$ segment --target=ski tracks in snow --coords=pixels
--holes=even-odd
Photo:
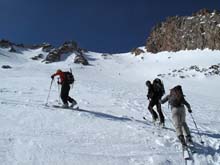
[[[49,79],[45,73],[49,73],[53,73],[61,64],[56,64],[50,68],[42,68],[42,72],[46,69],[44,73],[38,73],[38,75],[32,75],[32,68],[28,67],[19,70],[5,78],[5,80],[0,89],[0,104],[1,108],[0,113],[0,162],[5,165],[17,164],[26,165],[67,165],[71,164],[90,165],[121,165],[125,164],[132,165],[174,165],[182,163],[182,151],[173,126],[170,120],[171,116],[170,110],[165,106],[162,108],[166,115],[166,130],[156,126],[151,122],[151,117],[147,109],[148,103],[146,96],[145,86],[142,86],[131,78],[132,81],[127,80],[126,72],[130,73],[128,69],[124,74],[120,66],[119,71],[111,71],[112,65],[106,66],[108,70],[97,71],[96,67],[85,68],[82,70],[76,67],[76,73],[79,73],[76,83],[70,93],[78,102],[80,109],[75,111],[59,109],[44,106],[46,97],[48,93]],[[204,146],[199,143],[200,139],[192,121],[187,114],[187,122],[192,132],[193,139],[196,143],[196,152],[193,156],[195,161],[195,165],[215,165],[220,164],[220,147],[219,120],[215,118],[219,113],[219,102],[208,98],[204,100],[195,96],[191,103],[193,109],[193,113],[201,133],[202,138],[205,142]],[[49,102],[49,104],[57,103],[58,97],[57,85],[53,85]],[[20,72],[24,72],[27,77],[33,77],[26,83],[23,77],[16,75]],[[114,75],[110,73],[120,72],[120,75]],[[109,75],[117,78],[112,79],[108,77]],[[144,115],[148,120],[143,120]],[[39,65],[34,67],[38,69]]]
[[[178,163],[182,158],[181,153],[181,148],[176,136],[173,126],[170,120],[166,119],[166,125],[167,129],[163,129],[153,124],[147,108],[148,101],[140,95],[133,96],[133,93],[122,89],[118,93],[117,90],[110,89],[101,91],[100,96],[105,94],[105,97],[111,99],[107,101],[107,106],[102,109],[101,104],[90,103],[86,109],[81,109],[74,111],[60,110],[50,107],[45,107],[39,103],[38,96],[35,96],[33,100],[21,100],[15,95],[9,99],[2,98],[1,104],[5,110],[2,114],[8,121],[0,120],[10,128],[14,128],[13,131],[8,129],[9,135],[3,130],[5,135],[1,135],[0,143],[1,147],[0,152],[0,159],[6,164],[15,163],[15,162],[23,164],[29,163],[32,164],[60,164],[58,163],[66,164],[79,160],[80,164],[84,164],[86,160],[98,161],[107,164],[133,164],[137,165],[144,164],[164,164],[166,165]],[[195,163],[203,162],[205,164],[214,164],[219,162],[219,134],[208,131],[209,125],[206,128],[206,124],[200,124],[201,133],[206,145],[204,146],[197,144],[196,149],[197,153],[194,155]],[[193,122],[188,122],[192,131],[195,142],[199,142],[199,138],[197,133],[193,126]],[[166,117],[170,117],[170,112],[165,107]],[[95,93],[101,90],[99,89],[89,88]],[[141,118],[145,115],[149,120],[146,121]],[[30,92],[26,92],[26,95],[33,95],[30,88]],[[9,116],[7,109],[14,111]],[[66,124],[72,124],[72,127],[65,128]],[[113,109],[106,109],[106,107],[112,107]],[[3,91],[10,93],[10,92],[4,89]],[[60,121],[65,119],[68,122]],[[81,100],[81,104],[86,103]],[[111,90],[111,96],[108,96],[110,92]],[[43,157],[42,161],[39,157]],[[91,110],[89,107],[93,107]],[[117,112],[113,111],[117,109]]]

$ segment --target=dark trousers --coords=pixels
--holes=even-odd
[[[154,120],[155,120],[159,117],[158,116],[154,109],[152,108],[155,106],[156,106],[158,114],[159,114],[160,122],[163,123],[164,123],[164,116],[161,109],[161,105],[159,101],[160,100],[155,100],[151,99],[149,103],[148,108]]]
[[[69,96],[70,86],[68,83],[63,83],[61,87],[61,94],[60,95],[62,100],[64,104],[67,104],[69,100],[70,103],[76,102],[75,103],[77,102],[72,98]]]

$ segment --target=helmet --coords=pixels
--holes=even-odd
[[[63,72],[61,71],[63,70],[59,69],[55,72],[59,73],[57,72]]]

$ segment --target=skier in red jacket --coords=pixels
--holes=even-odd
[[[68,104],[69,101],[71,103],[70,107],[72,107],[76,105],[77,103],[74,99],[69,96],[70,86],[69,82],[68,84],[66,73],[59,69],[52,75],[51,74],[51,78],[54,79],[55,76],[59,76],[60,77],[60,81],[58,81],[58,84],[61,84],[61,91],[60,95],[63,102],[63,106],[61,107],[67,108],[69,107]]]

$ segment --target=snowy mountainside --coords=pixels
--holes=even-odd
[[[16,52],[9,52],[10,48],[0,48],[0,65],[7,64],[20,64],[32,61],[34,60],[30,59],[40,54],[44,55],[43,56],[44,59],[46,55],[46,52],[42,51],[42,48],[36,49],[17,48],[16,47]]]
[[[162,129],[152,124],[150,115],[147,109],[148,103],[146,96],[147,90],[145,84],[145,80],[152,80],[160,74],[166,74],[175,69],[186,68],[195,65],[202,67],[207,67],[220,63],[219,51],[201,50],[191,51],[183,51],[175,53],[164,52],[156,54],[146,53],[136,57],[130,53],[109,55],[107,58],[98,53],[89,52],[85,54],[91,65],[85,66],[74,64],[72,60],[75,54],[71,54],[65,61],[47,64],[32,60],[29,58],[43,52],[39,49],[35,50],[26,50],[19,53],[10,53],[5,49],[0,49],[0,65],[11,65],[12,69],[0,69],[1,84],[0,89],[0,160],[1,164],[8,165],[14,164],[19,165],[31,164],[44,165],[104,165],[140,165],[144,164],[153,165],[169,165],[184,164],[181,151],[181,147],[176,137],[175,131],[171,121],[171,113],[166,103],[162,108],[165,114],[167,129]],[[186,98],[191,104],[194,116],[199,128],[204,142],[204,146],[199,143],[200,139],[193,122],[188,113],[187,119],[192,135],[197,147],[194,156],[194,165],[220,164],[220,129],[219,110],[220,104],[219,75],[207,76],[199,72],[194,72],[195,76],[189,76],[185,78],[166,76],[162,77],[167,93],[169,93],[169,89],[178,84],[182,85]],[[75,111],[59,109],[44,106],[49,90],[51,80],[50,77],[57,69],[68,70],[72,69],[76,80],[70,93],[78,102],[80,109]],[[58,104],[59,100],[58,87],[55,80],[53,84],[49,99],[49,105]],[[143,116],[147,116],[147,121],[143,121]],[[185,75],[192,75],[186,71]]]

